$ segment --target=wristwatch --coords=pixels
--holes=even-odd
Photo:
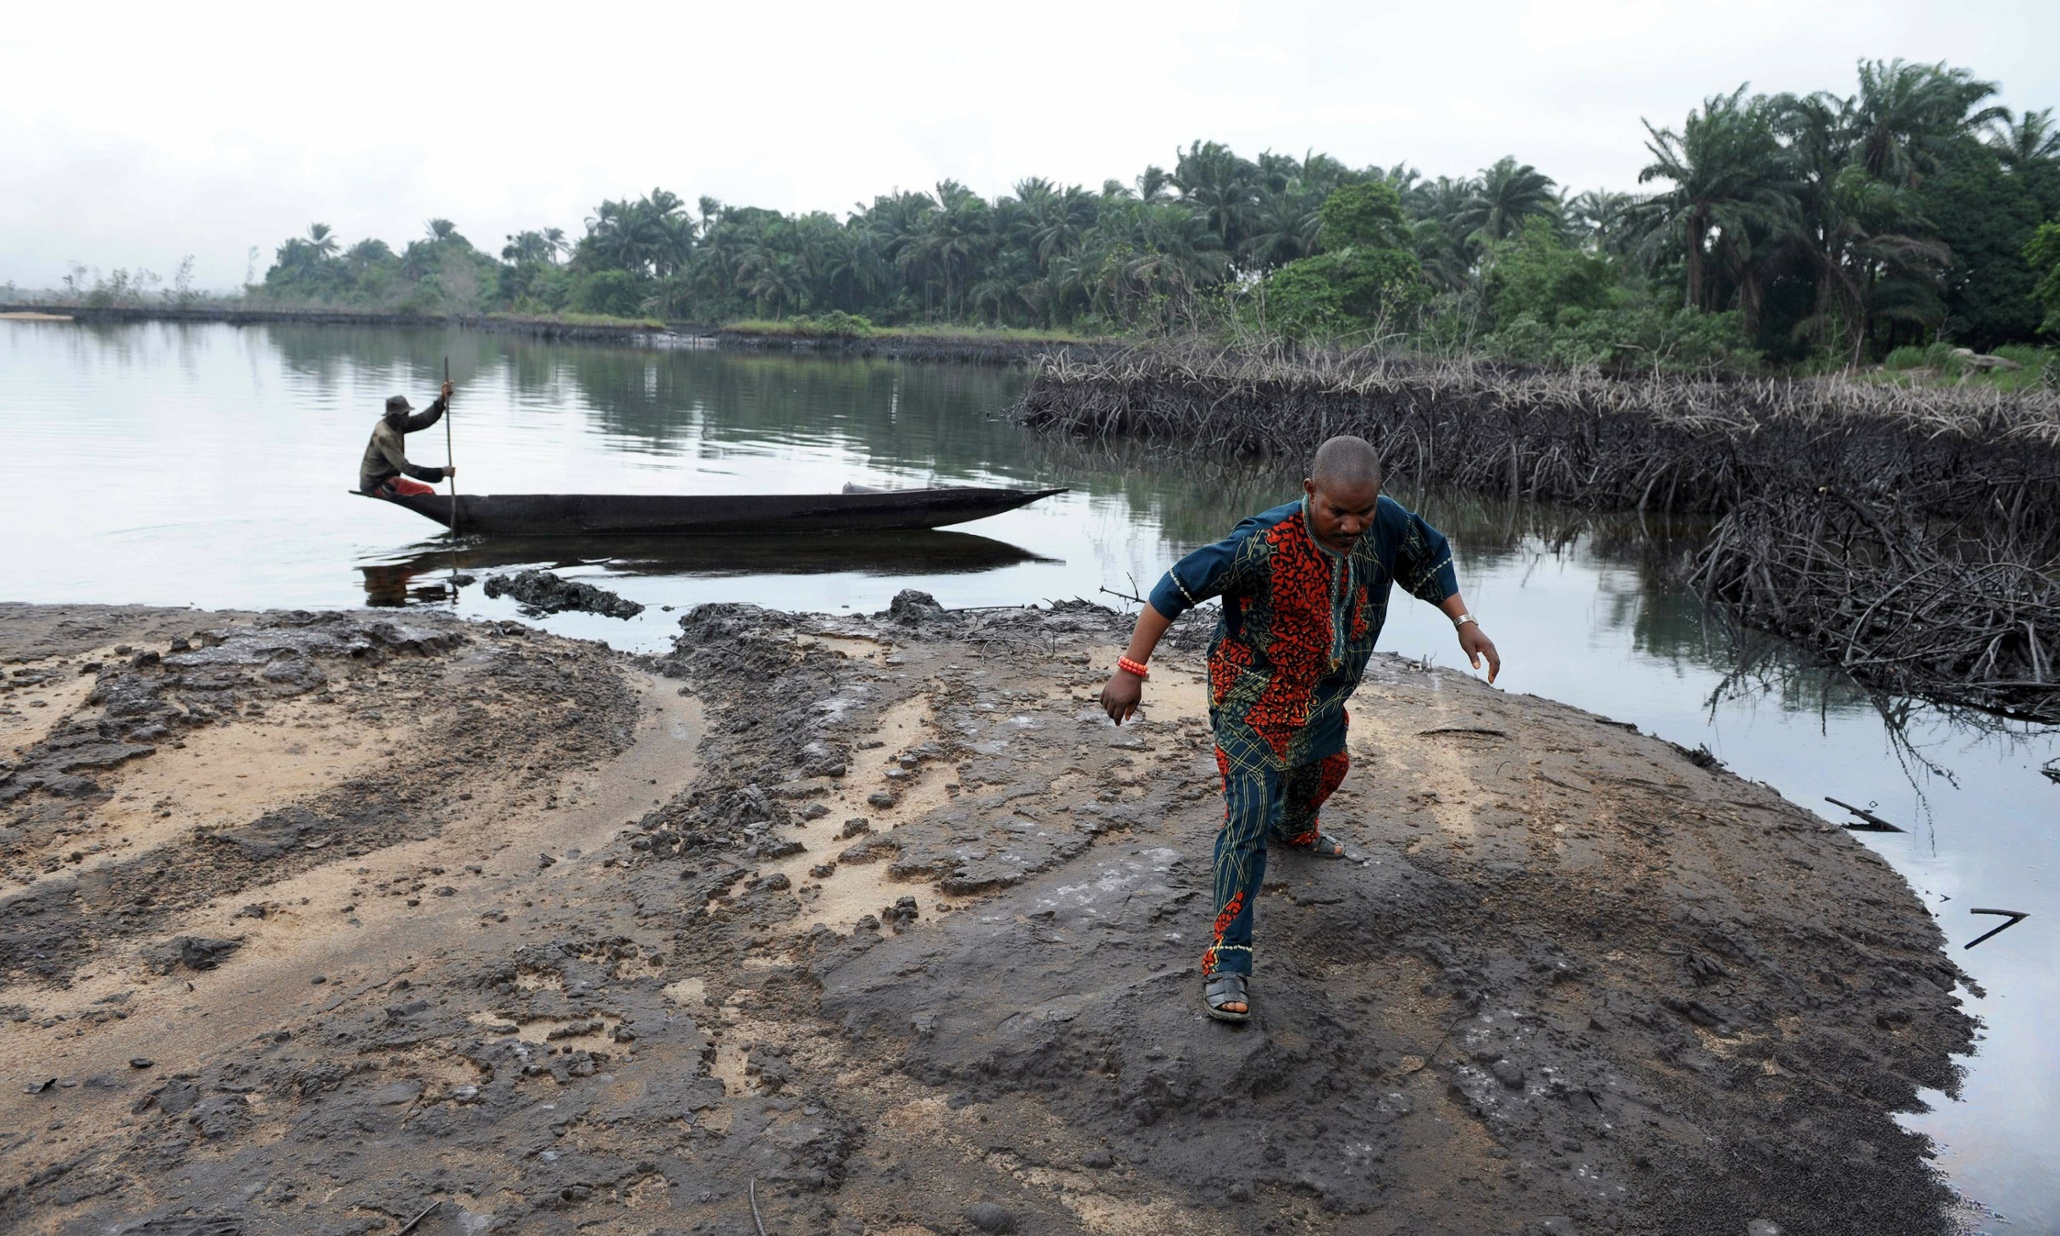
[[[1477,619],[1469,613],[1464,613],[1452,619],[1455,629],[1467,623],[1473,623],[1478,626],[1479,624]]]

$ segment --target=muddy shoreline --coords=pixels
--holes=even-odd
[[[908,593],[886,615],[843,619],[704,605],[667,656],[634,658],[511,623],[467,623],[426,613],[226,614],[114,607],[0,605],[0,1005],[1,1227],[20,1232],[393,1233],[428,1209],[413,1232],[710,1232],[767,1233],[1653,1232],[1948,1233],[1954,1200],[1894,1117],[1926,1086],[1951,1090],[1972,1034],[1938,930],[1901,878],[1852,838],[1758,785],[1581,711],[1380,656],[1354,704],[1354,768],[1325,823],[1351,847],[1345,862],[1275,859],[1259,911],[1258,1020],[1239,1030],[1200,1017],[1194,969],[1208,926],[1208,845],[1218,816],[1196,625],[1179,628],[1156,664],[1143,722],[1116,731],[1092,706],[1125,624],[1096,606],[953,614]]]

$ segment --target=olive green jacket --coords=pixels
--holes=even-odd
[[[445,412],[445,403],[440,397],[425,410],[396,423],[383,417],[375,427],[361,462],[359,484],[360,491],[369,493],[392,478],[404,474],[424,482],[433,483],[444,479],[441,467],[422,467],[410,463],[405,456],[404,435],[433,426]]]

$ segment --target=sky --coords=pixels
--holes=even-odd
[[[278,242],[320,220],[347,244],[370,235],[401,244],[439,215],[493,253],[513,231],[550,225],[577,236],[598,202],[665,187],[687,198],[840,214],[880,193],[954,178],[991,197],[1028,175],[1093,186],[1172,161],[1195,138],[1224,141],[1241,153],[1325,151],[1355,166],[1405,161],[1429,174],[1468,174],[1510,153],[1574,188],[1633,189],[1645,157],[1642,119],[1673,126],[1706,96],[1735,89],[1850,92],[1860,58],[1948,61],[2001,84],[2000,102],[2014,110],[2060,106],[2060,4],[1791,0],[1566,0],[1461,4],[1046,1],[1035,5],[638,3],[579,5],[374,3],[349,5],[19,4],[0,16],[0,286],[53,287],[73,264],[170,272],[190,253],[198,287],[225,290],[264,270]]]

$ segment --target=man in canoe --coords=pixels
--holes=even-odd
[[[455,476],[455,467],[424,467],[411,464],[405,456],[404,435],[430,427],[443,416],[453,389],[452,383],[446,379],[437,398],[425,411],[411,416],[412,406],[404,395],[393,395],[386,402],[385,412],[373,431],[361,463],[359,489],[367,495],[388,498],[434,493],[433,482]]]
[[[1208,654],[1210,716],[1227,811],[1214,850],[1214,925],[1202,962],[1205,1009],[1212,1018],[1242,1023],[1250,1017],[1254,901],[1261,887],[1270,843],[1324,858],[1342,857],[1344,845],[1319,827],[1319,809],[1347,774],[1345,703],[1357,687],[1385,618],[1392,584],[1439,608],[1454,622],[1461,649],[1476,669],[1486,657],[1490,683],[1500,671],[1499,653],[1461,600],[1449,546],[1443,534],[1381,492],[1381,466],[1373,446],[1355,436],[1328,439],[1316,452],[1302,498],[1243,520],[1225,539],[1181,558],[1158,582],[1137,622],[1129,647],[1102,693],[1102,706],[1119,725],[1140,706],[1151,653],[1175,617],[1210,597],[1222,597],[1221,613]]]

